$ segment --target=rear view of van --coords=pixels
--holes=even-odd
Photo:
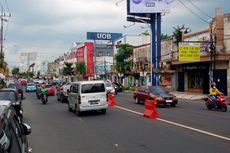
[[[104,81],[82,81],[80,82],[73,82],[70,87],[69,95],[68,100],[69,100],[68,107],[69,111],[73,111],[72,110],[76,112],[76,115],[80,115],[82,111],[99,110],[104,114],[105,114],[108,107],[107,98],[107,93]]]

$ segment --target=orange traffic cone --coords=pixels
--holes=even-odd
[[[154,100],[148,100],[148,98],[145,102],[145,108],[144,115],[145,117],[154,118],[159,118],[160,116],[156,108],[157,102]]]

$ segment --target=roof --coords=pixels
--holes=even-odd
[[[88,81],[76,81],[71,83],[74,83],[84,84],[95,83],[104,83],[104,80],[92,80]]]
[[[14,88],[2,88],[1,90],[0,88],[0,92],[3,91],[16,91],[14,92],[18,91]]]

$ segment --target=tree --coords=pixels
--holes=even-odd
[[[64,63],[65,65],[63,69],[63,74],[66,75],[72,75],[73,73],[73,66],[72,68],[73,63],[65,62]]]
[[[81,62],[77,62],[76,65],[76,71],[78,75],[79,73],[82,77],[83,78],[86,73],[86,65],[84,61],[79,61]]]
[[[161,40],[166,40],[172,38],[166,34],[161,34]]]
[[[19,68],[18,67],[14,67],[12,70],[12,75],[17,76],[19,73]]]
[[[119,73],[124,73],[126,74],[131,72],[132,61],[133,60],[129,58],[133,55],[133,46],[128,44],[121,44],[117,46],[118,50],[116,55],[115,53],[115,59],[116,63],[115,67],[116,71],[121,72]]]
[[[144,30],[146,31],[142,32],[142,35],[147,36],[151,35],[150,34],[148,30]]]
[[[182,41],[182,34],[185,34],[190,32],[191,31],[190,28],[185,27],[185,25],[183,25],[180,27],[181,26],[173,27],[174,31],[173,32],[173,36],[175,40],[175,42],[178,46],[180,44],[178,43]]]

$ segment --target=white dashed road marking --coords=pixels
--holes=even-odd
[[[156,118],[156,120],[160,121],[173,125],[187,129],[197,132],[205,134],[211,136],[221,139],[227,140],[230,141],[230,138],[226,137],[216,134],[210,132],[206,132],[206,131],[195,128],[181,124],[174,122],[159,118]],[[116,108],[126,111],[139,115],[143,115],[144,114],[136,111],[135,111],[125,108],[119,106],[115,106]]]

